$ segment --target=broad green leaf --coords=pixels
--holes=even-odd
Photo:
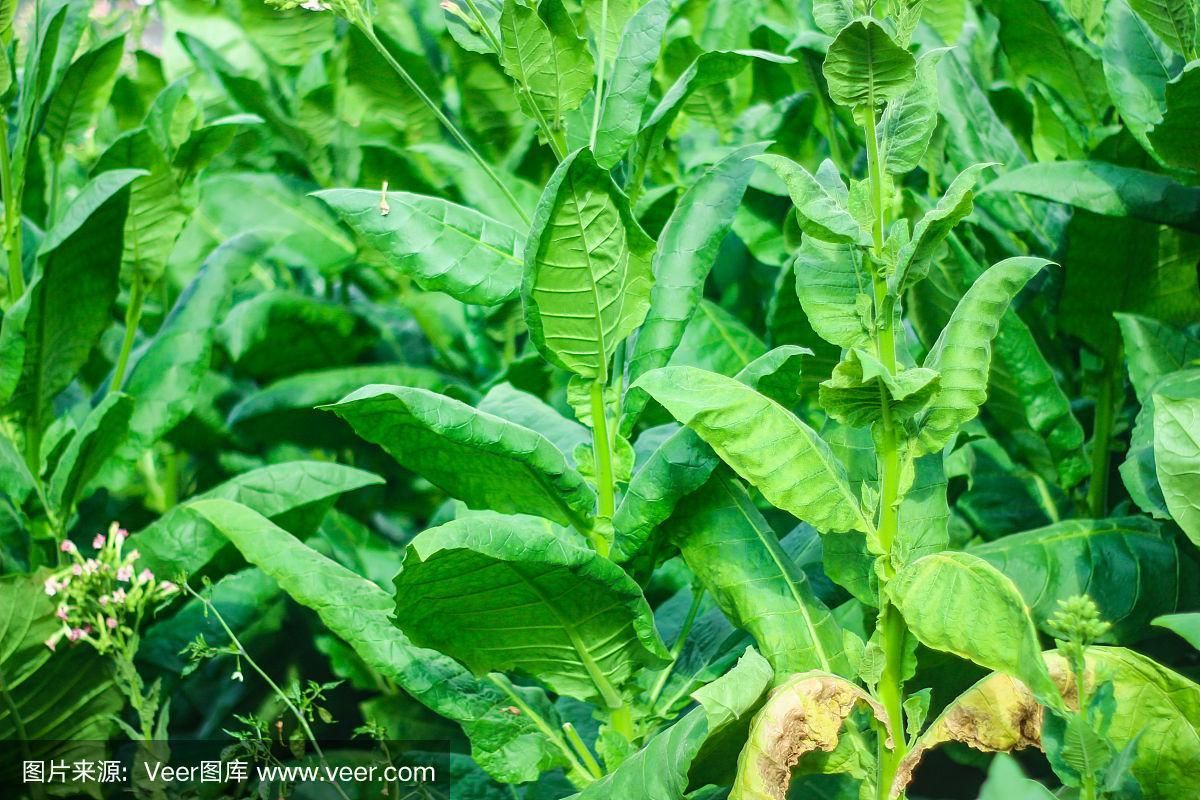
[[[607,2],[583,5],[583,10],[594,48],[605,61],[612,62],[617,56],[623,33],[634,14],[639,8],[640,0],[607,0]]]
[[[650,268],[654,245],[635,220],[622,193],[587,151],[575,151],[560,164],[546,186],[535,213],[525,252],[526,263],[522,291],[526,320],[532,342],[549,361],[580,376],[605,381],[609,373],[608,364],[619,342],[637,328],[647,314],[654,277]]]
[[[792,561],[742,485],[729,475],[718,472],[671,517],[667,530],[698,582],[711,593],[732,623],[753,635],[759,650],[781,678],[792,673],[813,670],[853,676],[843,651],[843,632],[827,608],[815,595],[803,571]]]
[[[866,106],[872,113],[887,102],[903,95],[916,77],[916,63],[911,53],[896,43],[881,24],[871,18],[861,18],[852,22],[840,31],[830,45],[822,70],[828,84],[829,94],[835,103],[853,108]]]
[[[847,680],[821,671],[815,671],[794,675],[775,690],[751,724],[748,742],[738,758],[738,771],[729,800],[774,800],[786,796],[794,765],[809,753],[834,751],[841,736],[841,729],[857,706],[865,707],[887,731],[889,719],[883,707],[863,689]],[[904,733],[888,731],[888,739]]]
[[[911,419],[926,406],[939,387],[939,374],[929,369],[921,367],[904,370],[894,375],[867,351],[856,348],[851,350],[834,370],[831,378],[821,384],[819,394],[821,406],[837,421],[856,427],[865,427],[884,418],[883,403],[887,403],[891,417],[901,422]]]
[[[957,175],[933,209],[924,214],[914,227],[910,241],[902,247],[898,256],[897,285],[900,293],[909,288],[914,281],[922,280],[927,274],[944,241],[958,223],[972,212],[973,207],[974,189],[981,172],[994,165],[978,164],[967,168]]]
[[[831,344],[817,335],[801,305],[797,293],[793,261],[787,264],[779,271],[766,312],[766,331],[768,344],[775,348],[784,345],[800,346],[813,351],[813,355],[806,363],[800,384],[801,396],[812,397],[818,390],[819,383],[830,376],[841,355],[841,348]]]
[[[695,311],[668,363],[671,366],[693,366],[724,375],[734,376],[768,351],[766,345],[743,321],[712,301],[701,297]],[[627,396],[644,396],[640,390],[633,390]]]
[[[1129,0],[1133,9],[1159,37],[1177,53],[1189,58],[1194,58],[1196,54],[1197,23],[1195,6],[1186,0]]]
[[[937,66],[946,50],[936,49],[925,52],[917,61],[915,79],[903,94],[888,102],[881,117],[878,132],[881,162],[887,172],[893,175],[904,175],[916,168],[925,155],[938,120]]]
[[[853,0],[814,0],[812,7],[812,13],[815,24],[823,32],[831,37],[836,36],[839,32],[853,21],[857,15],[856,6]]]
[[[355,390],[370,384],[402,385],[444,393],[453,393],[465,399],[474,396],[469,388],[450,377],[430,368],[403,364],[380,364],[351,366],[302,373],[284,378],[247,396],[230,410],[227,423],[239,432],[264,441],[279,439],[299,439],[305,441],[330,441],[322,435],[331,433],[328,419],[315,410],[318,406],[335,403]]]
[[[1194,543],[1200,544],[1200,397],[1172,397],[1154,394],[1154,454],[1157,476],[1168,508],[1173,518]]]
[[[1152,620],[1152,624],[1172,631],[1184,639],[1196,649],[1200,651],[1200,613],[1196,612],[1165,615]]]
[[[702,296],[705,281],[732,224],[733,218],[755,165],[749,158],[762,152],[764,145],[756,144],[737,149],[707,170],[679,201],[660,235],[653,261],[654,283],[645,320],[639,329],[628,368],[628,378],[630,383],[651,369],[665,366],[678,346]],[[623,427],[630,428],[637,412],[632,410],[625,413],[632,417]]]
[[[148,173],[134,181],[130,194],[129,211],[125,222],[122,270],[131,275],[137,275],[147,287],[153,285],[160,277],[188,218],[188,214],[175,173],[167,156],[154,141],[147,128],[140,128],[121,135],[104,153],[95,167],[98,173],[126,165],[144,170]]]
[[[479,513],[422,532],[410,543],[396,581],[396,623],[415,643],[446,653],[479,674],[497,670],[514,670],[537,679],[555,692],[615,708],[621,701],[619,693],[640,668],[658,666],[668,657],[639,586],[618,567],[589,548],[582,537],[574,537],[543,520]],[[462,624],[446,625],[446,619],[462,620]]]
[[[387,265],[412,278],[425,290],[444,292],[465,303],[496,305],[516,297],[520,287],[523,260],[521,246],[516,231],[504,224],[468,208],[437,198],[402,192],[382,193],[363,189],[333,189],[316,192],[316,196],[332,208],[367,244],[384,255]]]
[[[736,472],[762,492],[767,501],[826,532],[856,530],[867,532],[872,529],[846,479],[845,469],[814,431],[782,406],[736,380],[688,367],[666,367],[646,374],[637,383],[681,422],[703,438]]]
[[[1200,171],[1200,148],[1193,134],[1200,121],[1200,102],[1196,99],[1200,91],[1200,61],[1193,60],[1174,78],[1165,87],[1166,111],[1162,121],[1148,135],[1156,153],[1171,166],[1193,171]]]
[[[276,464],[245,472],[193,498],[192,502],[207,500],[230,501],[245,505],[255,512],[286,525],[298,535],[307,535],[315,530],[321,519],[340,495],[364,487],[383,483],[382,479],[368,472],[333,463],[312,461],[295,461]],[[173,508],[134,536],[144,566],[163,576],[195,573],[202,569],[222,550],[226,542],[216,529],[181,505]]]
[[[1102,55],[1105,76],[1112,100],[1126,128],[1145,148],[1154,153],[1148,138],[1148,132],[1162,122],[1166,103],[1166,84],[1182,69],[1182,60],[1169,49],[1131,9],[1127,0],[1111,0],[1105,4],[1105,19],[1106,31]]]
[[[1134,314],[1116,313],[1116,318],[1122,334],[1131,383],[1139,400],[1145,403],[1155,382],[1169,373],[1182,369],[1191,363],[1200,360],[1200,340],[1152,318]]]
[[[615,539],[612,559],[622,563],[639,554],[656,527],[671,515],[679,501],[705,484],[720,460],[692,429],[682,427],[671,433],[637,468],[614,514]],[[788,395],[794,395],[799,382],[800,362],[811,352],[801,347],[785,345],[766,353],[737,374],[736,378],[784,403]]]
[[[46,235],[39,249],[40,266],[25,293],[4,316],[2,340],[20,336],[25,350],[19,380],[5,410],[26,417],[29,427],[41,431],[47,424],[51,400],[75,378],[103,330],[110,324],[112,307],[117,295],[121,252],[121,236],[113,234],[122,227],[128,205],[128,185],[143,172],[136,170],[120,170],[103,173],[85,186],[63,213],[60,220]]]
[[[263,120],[254,114],[233,114],[215,120],[190,132],[187,138],[180,144],[172,158],[172,165],[178,172],[180,185],[186,185],[218,155],[226,151],[233,142],[235,136],[244,126],[261,124]]]
[[[107,396],[87,416],[59,459],[48,488],[51,502],[63,517],[69,517],[82,489],[100,470],[109,457],[115,453],[126,438],[134,405],[133,398],[125,394],[115,393]]]
[[[462,666],[440,652],[417,647],[402,634],[391,619],[396,604],[390,594],[311,549],[287,532],[245,506],[223,500],[208,500],[189,504],[190,514],[207,527],[218,529],[242,554],[245,559],[273,578],[295,601],[315,611],[327,627],[349,644],[368,665],[392,680],[427,707],[461,724],[471,741],[473,755],[484,769],[504,781],[521,782],[533,780],[543,771],[563,765],[562,759],[528,716],[510,714],[511,698],[493,684],[473,678]]]
[[[0,773],[16,776],[21,774],[23,760],[92,760],[105,757],[96,747],[108,739],[114,726],[112,719],[126,704],[115,685],[110,666],[88,645],[72,647],[64,639],[54,653],[43,642],[63,626],[55,616],[56,602],[44,592],[42,584],[49,573],[45,571],[31,575],[6,575],[0,579],[0,682],[4,687],[5,701],[0,709],[0,738],[9,743],[0,759]]]
[[[705,743],[724,731],[734,729],[735,724],[753,711],[772,678],[771,666],[751,648],[728,673],[692,693],[699,706],[655,736],[640,750],[630,756],[615,769],[568,800],[625,800],[632,797],[641,800],[677,800],[685,796],[689,785],[689,771],[693,764],[702,762]]]
[[[76,144],[96,122],[96,118],[109,98],[124,51],[125,35],[121,34],[102,42],[81,56],[71,64],[50,100],[45,112],[42,131],[49,139],[51,159],[57,162],[62,159],[65,146],[68,142]],[[127,163],[120,166],[141,166]],[[7,62],[3,66],[7,72]]]
[[[350,363],[373,342],[375,334],[368,322],[356,313],[352,306],[293,290],[274,289],[258,293],[233,306],[216,331],[216,337],[240,372],[262,379],[271,380],[308,369],[315,365],[332,366]]]
[[[795,289],[802,307],[814,331],[829,343],[844,348],[868,346],[870,339],[859,298],[869,296],[872,280],[868,266],[864,263],[862,250],[852,245],[824,243],[806,235],[795,258]]]
[[[337,105],[339,121],[357,128],[369,136],[397,144],[410,144],[426,141],[435,141],[439,138],[440,124],[432,110],[405,82],[399,79],[388,62],[357,28],[351,27],[345,38],[345,82],[339,89],[347,101]],[[388,51],[437,104],[440,100],[440,84],[425,55],[411,52],[393,39],[386,28],[377,23],[373,28]],[[251,112],[262,114],[254,108],[247,108]]]
[[[384,448],[395,459],[473,509],[538,515],[586,533],[595,507],[595,496],[580,474],[568,465],[563,454],[542,434],[424,389],[394,386],[366,386],[327,408],[346,420],[359,436]]]
[[[1046,620],[1055,612],[1058,601],[1089,593],[1099,606],[1101,617],[1115,626],[1107,641],[1130,642],[1142,639],[1152,618],[1175,610],[1187,589],[1183,560],[1173,537],[1164,534],[1158,524],[1140,516],[1106,520],[1069,520],[1039,529],[1008,536],[968,549],[971,554],[983,558],[1011,579],[1030,606],[1035,622],[1047,633]]]
[[[1200,189],[1184,186],[1163,175],[1097,161],[1075,162],[1068,161],[1026,166],[1003,175],[987,185],[985,192],[989,194],[1019,192],[1078,207],[1094,213],[1112,217],[1129,217],[1152,223],[1169,225],[1200,234]]]
[[[211,361],[214,322],[227,312],[232,288],[249,270],[253,261],[265,250],[265,243],[250,236],[238,236],[212,252],[180,296],[154,337],[133,352],[124,383],[119,389],[134,399],[128,437],[119,450],[117,460],[126,463],[134,462],[149,447],[168,433],[192,412]],[[117,477],[110,472],[102,475],[102,480],[111,484]]]
[[[988,777],[981,789],[980,800],[1055,800],[1055,795],[1043,785],[1026,777],[1019,764],[1011,756],[1001,753],[994,758],[988,769]]]
[[[831,243],[869,245],[871,241],[869,231],[864,230],[847,208],[846,190],[839,178],[834,179],[832,185],[809,173],[801,166],[792,160],[782,156],[767,154],[755,158],[773,169],[786,186],[797,212],[796,219],[801,229],[807,236]],[[825,162],[818,174],[836,175],[831,162]]]
[[[524,231],[528,224],[516,211],[509,200],[496,190],[495,185],[475,161],[461,150],[441,143],[427,143],[410,147],[412,152],[429,161],[441,178],[449,182],[463,199],[464,204],[515,229]],[[536,185],[498,164],[492,167],[513,193],[524,211],[533,214],[541,193],[541,185]]]
[[[601,111],[594,150],[597,163],[604,168],[611,168],[623,157],[638,134],[653,78],[654,67],[658,60],[669,15],[669,2],[665,0],[649,0],[633,15],[620,35],[620,43],[611,78],[608,82]]]
[[[330,13],[315,13],[305,8],[280,9],[255,0],[240,0],[240,20],[246,35],[271,61],[283,66],[300,67],[307,63],[314,55],[323,53],[332,47],[334,40],[334,15]]]
[[[553,443],[567,458],[568,462],[573,464],[572,453],[578,445],[591,443],[591,433],[582,425],[561,415],[556,410],[536,396],[518,390],[506,382],[491,388],[477,405],[478,410],[488,413],[538,432]]]
[[[1200,369],[1183,369],[1166,375],[1152,383],[1144,398],[1142,407],[1136,417],[1126,457],[1119,469],[1123,481],[1132,499],[1145,512],[1158,519],[1169,519],[1171,516],[1158,473],[1155,445],[1156,435],[1156,398],[1160,396],[1184,400],[1192,400],[1200,396]]]
[[[996,335],[1003,313],[1026,282],[1050,262],[1034,257],[1016,257],[1000,262],[984,272],[963,296],[943,331],[926,356],[924,366],[941,374],[940,386],[921,422],[918,447],[921,453],[935,452],[951,442],[964,424],[974,418],[985,399],[991,360],[992,341]]]
[[[1029,612],[1013,582],[983,559],[965,553],[944,552],[923,557],[906,566],[887,585],[888,594],[919,641],[932,649],[952,653],[989,669],[999,671],[1023,681],[1041,702],[1059,708],[1062,701],[1043,660],[1036,630]],[[980,620],[988,623],[981,628]]]
[[[579,34],[572,19],[560,0],[544,0],[529,6],[522,0],[505,0],[500,19],[501,63],[505,70],[519,84],[518,95],[527,114],[535,119],[542,119],[553,129],[557,129],[564,115],[579,106],[592,88],[594,72],[594,63],[585,41]]]

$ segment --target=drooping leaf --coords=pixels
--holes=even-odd
[[[952,314],[948,323],[926,357],[924,366],[941,374],[940,388],[933,398],[921,423],[919,446],[921,453],[934,452],[953,440],[961,426],[975,417],[985,398],[991,359],[991,346],[1004,312],[1025,283],[1050,262],[1040,258],[1016,257],[1000,262],[983,273],[965,294]]]
[[[639,132],[653,77],[654,66],[658,59],[669,15],[669,3],[665,0],[650,0],[637,10],[620,35],[620,43],[611,78],[606,89],[594,149],[596,161],[602,168],[611,168],[624,156]]]
[[[316,612],[328,628],[347,642],[368,665],[396,682],[426,706],[461,724],[472,743],[472,751],[479,764],[503,781],[533,781],[541,772],[563,764],[562,758],[527,715],[510,714],[511,699],[493,684],[475,678],[454,660],[439,652],[417,647],[400,632],[391,619],[395,604],[390,594],[311,549],[287,532],[245,506],[225,500],[210,500],[192,503],[189,514],[233,543],[246,559],[276,580],[293,599]]]
[[[858,298],[867,296],[871,289],[871,276],[860,249],[850,245],[825,243],[806,235],[802,241],[794,263],[796,291],[801,305],[814,331],[829,343],[845,348],[867,346],[870,339]]]
[[[792,561],[742,485],[726,473],[718,472],[668,521],[668,531],[692,572],[729,618],[737,626],[752,634],[759,649],[779,676],[815,670],[851,677],[852,673],[843,651],[843,632],[826,607],[814,593],[803,571]]]
[[[1161,396],[1182,399],[1200,398],[1200,369],[1184,369],[1168,373],[1153,383],[1144,398],[1142,407],[1136,417],[1125,460],[1119,468],[1122,479],[1132,499],[1143,511],[1158,519],[1167,519],[1171,517],[1158,473],[1155,444],[1156,436],[1156,399]]]
[[[926,153],[938,120],[937,65],[946,50],[936,49],[923,53],[917,61],[915,79],[905,92],[888,103],[880,120],[878,132],[881,162],[888,173],[895,175],[904,175],[916,168]]]
[[[870,18],[856,19],[841,30],[830,45],[823,67],[831,98],[838,104],[854,108],[865,105],[872,111],[903,94],[916,78],[916,63],[911,53],[895,42],[882,25]]]
[[[1105,4],[1105,22],[1106,30],[1102,55],[1104,71],[1111,98],[1126,128],[1145,148],[1154,153],[1148,138],[1148,132],[1162,122],[1166,104],[1166,85],[1182,67],[1182,60],[1171,51],[1132,10],[1127,0],[1113,0]]]
[[[1139,400],[1145,402],[1157,380],[1171,373],[1185,368],[1188,364],[1200,360],[1200,340],[1152,318],[1134,314],[1118,313],[1116,317],[1123,339],[1131,383]]]
[[[795,675],[773,691],[767,702],[752,722],[748,741],[739,758],[737,775],[729,800],[773,800],[787,795],[793,767],[808,754],[819,751],[833,752],[838,745],[841,728],[857,706],[865,706],[887,730],[887,715],[882,706],[863,689],[845,679],[817,671]]]
[[[1086,593],[1098,604],[1102,618],[1115,626],[1106,641],[1131,642],[1143,637],[1152,618],[1175,610],[1186,587],[1181,554],[1172,536],[1165,535],[1158,525],[1140,516],[1110,520],[1068,520],[1043,528],[1008,536],[968,549],[971,553],[988,561],[1012,580],[1030,607],[1035,622],[1047,633],[1046,620],[1055,612],[1058,601]]]
[[[642,322],[649,306],[653,275],[650,267],[654,244],[631,215],[626,198],[586,150],[573,153],[560,164],[546,186],[535,214],[525,252],[526,264],[522,289],[526,320],[532,341],[549,361],[582,377],[605,381],[609,372],[608,363],[618,343]]]
[[[1184,639],[1196,649],[1200,651],[1200,613],[1196,612],[1165,615],[1152,620],[1153,625],[1171,630]]]
[[[245,472],[193,498],[191,502],[218,500],[236,502],[269,519],[285,524],[299,535],[306,535],[314,531],[325,513],[341,494],[384,482],[381,478],[368,472],[333,463],[312,461],[295,461],[276,464]],[[216,529],[182,505],[173,508],[132,537],[142,556],[140,564],[165,577],[196,573],[224,548],[225,540]]]
[[[501,383],[490,389],[477,405],[478,409],[540,433],[557,447],[573,466],[573,459],[571,455],[577,446],[590,443],[591,435],[587,427],[559,414],[556,410],[536,396],[516,389],[508,383]]]
[[[59,514],[69,515],[82,489],[99,471],[111,455],[121,446],[127,435],[134,402],[128,394],[115,393],[108,396],[89,413],[60,458],[50,481],[49,496]]]
[[[95,123],[97,117],[110,95],[124,50],[125,36],[121,33],[98,44],[72,63],[49,101],[41,130],[49,139],[51,158],[56,161],[61,161],[66,143],[77,143]],[[121,166],[140,166],[125,163]]]
[[[564,455],[542,434],[424,389],[394,386],[366,386],[327,408],[346,420],[360,436],[384,448],[392,456],[471,508],[509,513],[538,515],[584,532],[590,527],[587,521],[595,511],[595,495],[579,473],[567,465]]]
[[[525,112],[535,119],[542,118],[555,129],[565,114],[580,105],[592,87],[594,67],[590,52],[561,0],[546,0],[530,5],[521,0],[505,0],[500,18],[501,63],[507,73],[528,90],[528,94],[519,92]]]
[[[765,343],[740,319],[719,305],[701,297],[668,364],[672,366],[693,366],[724,375],[734,376],[768,351]],[[632,390],[627,396],[644,397],[640,390]]]
[[[409,544],[397,583],[396,622],[415,643],[449,654],[479,674],[512,669],[538,679],[557,693],[614,707],[621,703],[620,691],[635,675],[638,668],[660,665],[667,656],[640,588],[623,571],[588,547],[585,540],[538,519],[481,513],[426,530]],[[464,625],[445,625],[446,618],[462,620]]]
[[[942,244],[956,225],[972,211],[975,186],[981,172],[992,165],[980,164],[969,167],[958,174],[934,207],[919,220],[914,227],[910,241],[901,248],[898,259],[896,283],[900,291],[907,289],[913,281],[921,280],[926,276]]]
[[[1061,699],[1041,657],[1041,649],[1030,613],[1013,582],[981,558],[964,553],[944,552],[918,559],[899,572],[887,585],[888,594],[919,641],[932,649],[953,653],[980,665],[1017,678],[1024,682],[1042,703],[1060,707]],[[979,620],[987,620],[987,625],[981,629]]]
[[[331,207],[365,242],[385,256],[387,265],[412,278],[425,290],[444,292],[462,302],[495,305],[514,298],[519,292],[523,260],[520,240],[513,229],[472,209],[437,198],[402,192],[388,192],[385,199],[379,192],[362,189],[331,189],[314,194]]]
[[[1149,134],[1150,142],[1156,153],[1171,166],[1192,171],[1200,170],[1200,149],[1191,133],[1200,122],[1200,104],[1197,100],[1197,90],[1200,85],[1200,63],[1193,59],[1180,73],[1167,83],[1165,90],[1166,111],[1163,119]]]
[[[755,158],[773,169],[786,186],[797,212],[797,223],[805,234],[827,243],[869,245],[871,241],[869,231],[864,230],[847,208],[846,191],[830,162],[826,162],[816,177],[790,159],[768,153]]]
[[[911,419],[924,408],[938,389],[940,375],[929,369],[921,367],[899,371],[894,375],[867,351],[856,348],[850,350],[844,360],[834,369],[832,377],[821,384],[819,395],[821,405],[835,420],[856,427],[865,427],[884,418],[884,403],[891,417],[901,422]]]
[[[1154,399],[1154,456],[1157,475],[1167,507],[1175,520],[1193,542],[1200,544],[1200,397],[1172,397],[1155,394]]]
[[[674,416],[704,439],[736,472],[760,490],[771,503],[824,531],[873,530],[846,480],[845,469],[814,431],[782,406],[736,380],[688,367],[667,367],[645,374],[637,383]]]
[[[1185,0],[1131,0],[1130,4],[1133,9],[1160,38],[1179,54],[1190,58],[1195,56],[1197,19],[1195,8]]]

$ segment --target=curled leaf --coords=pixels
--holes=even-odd
[[[888,725],[885,710],[865,690],[842,678],[826,673],[814,671],[795,675],[773,691],[764,707],[752,721],[748,743],[739,756],[737,776],[729,800],[782,800],[786,797],[793,767],[805,756],[816,751],[833,752],[839,741],[841,728],[856,706],[866,705],[884,726]],[[893,742],[889,731],[888,746]]]

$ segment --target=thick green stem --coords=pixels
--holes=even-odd
[[[610,721],[612,727],[628,741],[633,743],[636,739],[636,731],[634,726],[631,708],[627,703],[622,705],[611,710]]]
[[[1122,377],[1119,368],[1120,354],[1116,358],[1106,360],[1097,393],[1092,442],[1091,476],[1088,491],[1088,505],[1091,518],[1101,518],[1107,514],[1112,432],[1115,420],[1115,407],[1118,383]]]
[[[570,722],[562,724],[562,728],[571,746],[578,756],[586,766],[588,772],[593,778],[598,779],[605,773],[573,726]]]
[[[593,113],[590,138],[590,148],[595,149],[603,99],[603,93],[605,77],[607,33],[608,0],[601,0],[601,14],[600,29],[597,43],[597,63],[596,68],[597,74],[594,95]]]
[[[364,35],[389,65],[404,82],[432,112],[441,124],[476,162],[489,178],[499,189],[525,224],[531,223],[529,217],[509,188],[494,171],[491,166],[474,147],[458,127],[445,114],[420,85],[394,57],[379,39],[370,20],[364,18],[351,21]]]
[[[598,517],[611,519],[615,511],[615,491],[613,475],[611,442],[608,432],[607,410],[604,398],[604,383],[597,379],[591,386],[591,405],[593,428],[593,448],[596,465],[597,485],[599,497],[598,508]]]
[[[590,757],[585,747],[582,753],[577,755],[567,741],[562,738],[548,721],[529,706],[505,676],[499,673],[488,674],[489,680],[504,692],[516,708],[522,712],[560,750],[579,776],[586,778],[600,778],[603,772],[593,771],[590,765],[580,760],[584,752]],[[563,728],[569,739],[570,735],[564,724]]]
[[[8,291],[10,304],[23,294],[25,287],[22,265],[20,219],[20,193],[15,185],[8,142],[8,125],[6,113],[0,108],[0,189],[3,193],[4,207],[3,232],[3,243],[7,255],[8,269]]]
[[[141,318],[146,292],[146,288],[142,277],[135,271],[125,318],[125,332],[114,373],[108,389],[108,395],[119,391],[124,379],[129,359],[136,337]]]
[[[675,640],[670,649],[670,662],[659,675],[648,697],[648,704],[651,708],[656,704],[676,664],[693,626],[705,595],[705,589],[694,586],[690,607],[683,624]]]

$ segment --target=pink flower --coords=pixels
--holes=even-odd
[[[103,548],[106,543],[106,537],[102,534],[97,534],[94,538],[92,544],[93,548],[97,550]]]
[[[74,553],[78,550],[75,545],[72,541],[68,539],[63,541],[60,547],[61,551],[65,553]]]
[[[137,561],[140,557],[140,552],[135,548],[128,554],[129,561]]]
[[[121,527],[118,527],[116,532],[119,538],[123,540],[128,538],[130,534],[127,530]]]
[[[74,642],[83,638],[87,634],[82,628],[71,628],[67,634],[68,640]]]
[[[57,642],[59,638],[58,633],[48,638],[44,643],[53,653],[56,649]]]
[[[101,606],[106,606],[110,603],[110,598],[108,594],[104,594],[99,596],[98,601]]]
[[[58,581],[55,577],[52,576],[47,578],[44,584],[45,593],[50,596],[54,596],[63,586]]]
[[[129,582],[133,576],[133,570],[131,566],[123,566],[118,569],[116,577],[120,582]]]
[[[95,574],[99,568],[99,563],[95,559],[89,558],[84,562],[83,569],[86,574]]]
[[[151,570],[147,569],[143,569],[138,578],[138,583],[145,583],[153,580],[154,576]]]
[[[67,621],[69,608],[64,604],[58,607],[56,611],[56,617],[63,621]]]
[[[106,624],[109,630],[113,630],[117,628],[118,622],[116,618],[111,616],[106,619]]]
[[[170,581],[163,581],[160,585],[160,589],[162,593],[167,594],[172,593],[178,590],[178,586]]]
[[[119,588],[112,594],[112,600],[116,603],[120,604],[125,602],[127,595],[123,588]]]
[[[72,573],[76,576],[81,576],[83,573],[83,566],[77,563],[72,566]]]

